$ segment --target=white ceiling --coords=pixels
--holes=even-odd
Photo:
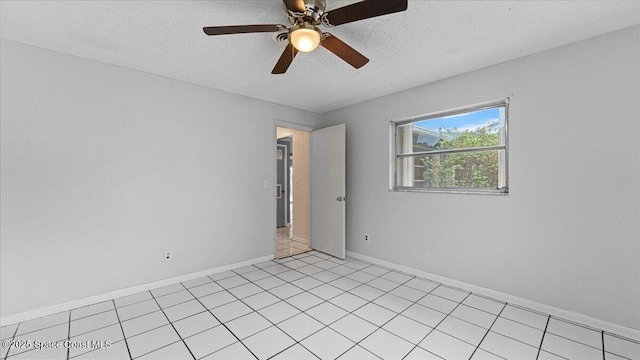
[[[201,32],[203,26],[246,24],[288,24],[281,0],[245,1],[4,1],[0,2],[0,37],[10,40],[167,77],[319,113],[417,86],[638,24],[640,20],[640,1],[409,1],[408,11],[338,26],[329,31],[372,60],[361,69],[356,70],[322,47],[311,53],[300,53],[284,76],[269,74],[284,49],[272,41],[269,33],[245,34],[210,37]],[[355,2],[327,0],[327,10]]]

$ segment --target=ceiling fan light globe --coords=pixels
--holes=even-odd
[[[304,28],[299,28],[292,31],[289,35],[289,39],[291,43],[298,51],[305,52],[310,52],[316,49],[320,43],[322,36],[320,32],[316,29]]]

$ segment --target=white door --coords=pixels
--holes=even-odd
[[[346,165],[346,126],[343,124],[317,130],[311,132],[310,157],[311,213],[311,248],[339,258],[345,259],[345,235]]]

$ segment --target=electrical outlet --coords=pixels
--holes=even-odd
[[[370,236],[369,234],[365,234],[364,237],[365,242],[370,242]]]
[[[164,257],[165,261],[169,261],[173,259],[172,252],[171,250],[167,250],[169,251],[165,251],[165,255]]]

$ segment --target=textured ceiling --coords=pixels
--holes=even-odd
[[[288,25],[281,0],[244,1],[209,1],[0,1],[0,37],[10,40],[167,77],[319,113],[417,86],[627,27],[640,24],[640,1],[409,1],[408,11],[338,26],[329,31],[372,60],[357,71],[323,48],[298,55],[285,75],[269,74],[284,48],[271,41],[271,34],[265,33],[207,37],[201,30],[203,26],[273,23]],[[327,10],[355,2],[327,0]]]

